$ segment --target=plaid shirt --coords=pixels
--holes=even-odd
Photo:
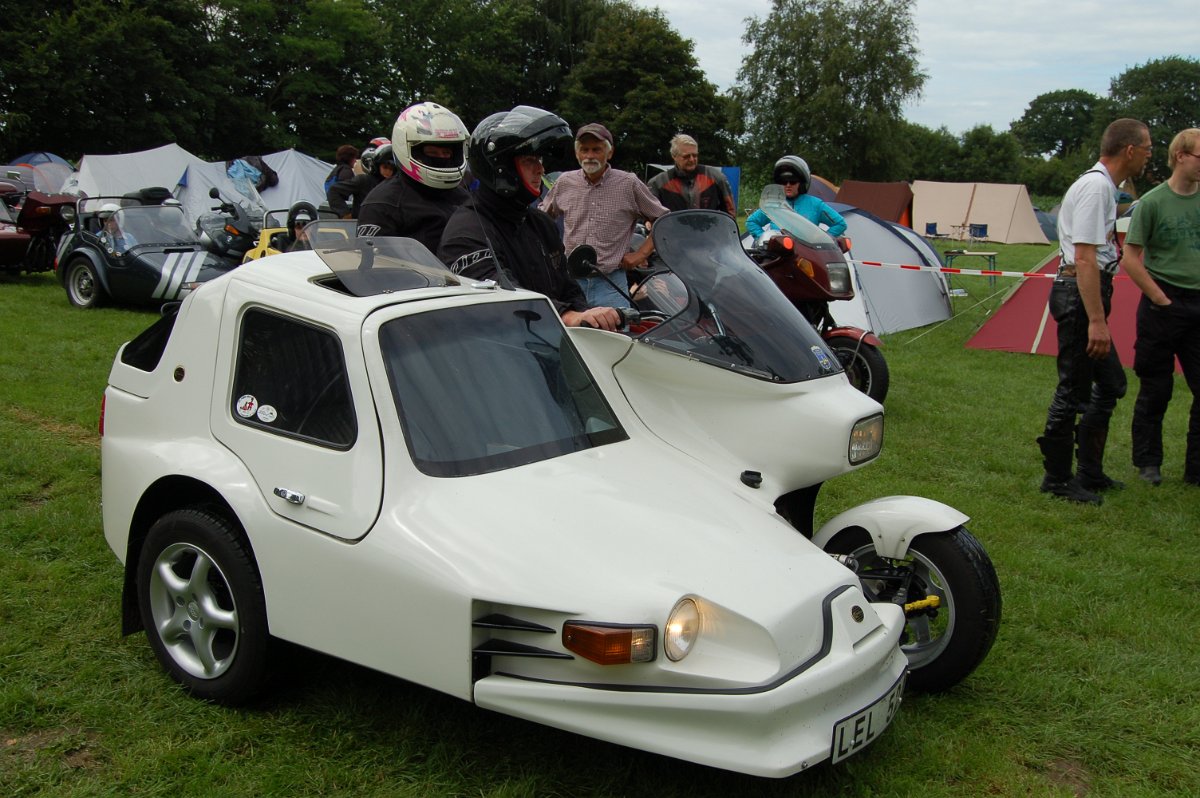
[[[563,173],[539,205],[541,209],[553,217],[563,216],[565,224],[564,244],[568,252],[580,244],[589,244],[596,249],[599,269],[606,273],[618,269],[622,257],[628,252],[630,240],[636,223],[642,219],[655,220],[669,211],[633,173],[608,167],[596,183],[589,183],[581,169]]]

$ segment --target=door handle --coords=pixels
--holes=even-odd
[[[274,494],[288,502],[297,505],[302,505],[306,498],[304,494],[280,487],[273,488]]]

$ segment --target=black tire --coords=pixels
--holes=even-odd
[[[895,602],[898,589],[906,585],[908,603],[936,594],[942,603],[936,611],[918,610],[909,615],[902,646],[910,665],[909,687],[926,692],[939,692],[951,688],[972,673],[988,654],[999,629],[1002,605],[999,582],[994,568],[983,546],[962,526],[948,532],[922,534],[914,539],[905,560],[890,560],[879,557],[865,530],[848,529],[835,536],[825,548],[831,554],[851,554],[858,562],[858,572],[865,595],[872,601]]]
[[[83,257],[77,257],[68,263],[64,283],[68,299],[75,307],[86,309],[92,308],[102,305],[106,297],[103,286],[100,282],[94,267],[88,259]]]
[[[890,384],[890,375],[886,361],[878,348],[865,342],[861,343],[850,337],[844,336],[832,336],[826,340],[826,344],[838,358],[852,386],[882,404],[887,395]]]
[[[261,581],[242,531],[227,519],[207,509],[189,508],[168,513],[154,523],[143,546],[137,568],[137,591],[140,613],[152,650],[167,672],[195,697],[231,705],[241,704],[257,695],[267,675],[269,636]]]

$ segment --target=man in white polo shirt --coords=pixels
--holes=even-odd
[[[1057,324],[1059,381],[1048,411],[1043,435],[1037,439],[1044,459],[1045,476],[1040,489],[1055,496],[1081,503],[1102,504],[1098,491],[1124,487],[1103,472],[1102,463],[1111,416],[1118,400],[1126,394],[1127,380],[1111,340],[1107,317],[1111,307],[1112,279],[1119,267],[1115,241],[1116,187],[1127,178],[1140,175],[1151,155],[1151,142],[1147,125],[1135,119],[1119,119],[1109,125],[1102,136],[1100,160],[1068,189],[1057,218],[1061,263],[1049,300],[1050,311]],[[1078,475],[1073,475],[1072,447],[1077,442]]]

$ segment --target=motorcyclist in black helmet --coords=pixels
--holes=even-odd
[[[392,146],[389,142],[378,147],[365,149],[360,156],[359,161],[365,171],[351,179],[333,184],[327,191],[327,198],[330,208],[340,219],[357,219],[360,206],[372,189],[396,173],[396,167],[392,152]]]
[[[467,159],[473,175],[479,180],[478,190],[449,218],[438,248],[438,257],[457,273],[479,280],[500,279],[499,268],[509,283],[547,295],[555,305],[566,326],[588,325],[614,331],[620,322],[620,315],[612,308],[590,308],[577,282],[566,274],[563,244],[553,219],[531,205],[539,198],[544,169],[543,157],[567,157],[573,139],[570,127],[559,117],[547,111],[529,106],[517,106],[510,111],[496,113],[482,120],[469,139]]]

